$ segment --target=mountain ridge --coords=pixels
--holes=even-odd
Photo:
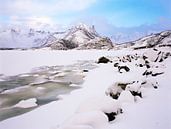
[[[16,26],[12,27],[2,30],[0,30],[0,49],[2,50],[21,49],[29,49],[33,48],[36,49],[47,48],[47,47],[53,50],[64,50],[75,49],[79,50],[90,49],[120,49],[125,48],[140,49],[152,47],[171,46],[171,30],[163,31],[159,33],[153,34],[137,39],[137,40],[124,43],[121,44],[113,43],[110,38],[103,36],[102,36],[96,31],[95,26],[88,26],[82,23],[80,23],[68,29],[64,29],[59,31],[46,31],[49,29],[43,30],[38,30],[31,28],[21,28]]]
[[[120,48],[125,48],[129,47],[133,49],[142,49],[156,47],[169,46],[170,48],[171,44],[171,30],[165,30],[167,31],[163,31],[159,33],[149,35],[138,39],[134,41],[128,42],[121,44],[117,44],[117,46],[116,44],[117,48],[122,49]]]
[[[62,50],[73,49],[107,49],[112,49],[113,47],[112,41],[109,38],[100,36],[96,31],[94,26],[92,26],[90,27],[84,24],[78,24],[77,26],[73,27],[66,32],[65,32],[64,36],[58,39],[50,44],[43,46],[44,47],[50,47],[52,49]]]

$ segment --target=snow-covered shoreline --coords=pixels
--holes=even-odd
[[[124,55],[125,51],[121,50],[116,51],[112,50],[113,51],[103,50],[70,50],[66,51],[60,50],[24,50],[26,51],[18,50],[1,50],[0,53],[0,74],[9,75],[16,75],[18,74],[30,72],[31,69],[36,67],[45,66],[67,65],[69,65],[81,60],[83,61],[90,60],[96,60],[100,57],[103,56],[112,55],[110,56],[117,55]],[[129,49],[125,50],[128,51],[132,51]]]
[[[134,80],[139,81],[145,78],[141,76],[145,69],[143,68],[135,68],[135,64],[131,62],[131,63],[126,64],[131,68],[131,72],[126,73],[122,74],[118,72],[116,68],[114,68],[113,63],[103,64],[99,64],[99,67],[89,72],[85,78],[85,83],[83,84],[81,89],[74,91],[67,95],[61,96],[62,100],[52,102],[46,105],[40,107],[32,111],[16,117],[8,119],[4,121],[0,122],[0,129],[55,129],[59,128],[66,129],[116,129],[120,128],[125,129],[153,129],[170,128],[170,124],[169,121],[171,116],[170,112],[171,106],[169,103],[171,99],[171,97],[169,93],[170,87],[169,77],[171,76],[170,68],[171,64],[171,59],[169,58],[163,63],[159,63],[156,65],[162,65],[161,71],[162,69],[165,74],[152,78],[148,78],[151,80],[157,81],[159,84],[158,90],[150,87],[146,88],[145,87],[143,92],[144,94],[143,98],[137,98],[137,101],[132,103],[132,101],[128,100],[119,100],[124,102],[117,106],[123,108],[123,113],[116,116],[115,120],[111,122],[108,122],[107,117],[103,115],[101,115],[102,111],[110,111],[110,112],[115,110],[115,101],[112,101],[110,97],[106,96],[105,91],[112,85],[116,82],[130,82]],[[69,51],[47,51],[43,50],[27,51],[0,51],[1,58],[2,61],[0,73],[7,75],[11,75],[29,72],[32,68],[37,67],[41,65],[45,66],[66,65],[72,64],[80,60],[90,60],[97,61],[98,58],[102,56],[109,56],[111,57],[118,56],[118,57],[136,53],[140,55],[146,52],[149,57],[152,49],[149,50],[133,51],[130,49],[122,49],[124,50],[112,51],[95,51],[97,50],[89,51],[79,51],[75,50]],[[169,49],[164,49],[164,51],[169,51]],[[16,58],[18,60],[16,63]],[[24,63],[19,63],[22,61]],[[9,65],[6,64],[9,62]]]

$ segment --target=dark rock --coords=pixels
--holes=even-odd
[[[123,109],[120,108],[119,111],[119,113],[123,114],[121,113],[123,113]]]
[[[158,54],[159,56],[161,54],[161,50]]]
[[[147,69],[151,68],[150,67],[150,65],[148,64],[146,64]]]
[[[66,48],[71,49],[78,47],[78,45],[71,41],[63,39],[61,39],[63,44]]]
[[[108,59],[109,58],[104,57],[101,57],[99,58],[97,63],[104,63],[113,62]]]
[[[120,95],[120,93],[114,94],[111,92],[110,95],[113,99],[118,99]]]
[[[159,57],[158,55],[154,62],[158,62],[157,61]]]
[[[119,63],[115,63],[114,66],[114,67],[118,67]]]
[[[145,60],[145,64],[149,64],[149,61]]]
[[[130,84],[133,84],[137,81],[134,81]]]
[[[127,66],[118,66],[118,70],[121,74],[122,73],[121,70],[123,69],[127,72],[131,71],[130,70]]]
[[[143,64],[139,64],[139,67],[143,67]]]
[[[104,113],[107,115],[108,119],[108,121],[112,121],[115,120],[116,117],[114,117],[118,114],[114,112],[110,113]]]
[[[148,72],[147,70],[141,75],[145,76],[143,75],[148,75],[152,74],[152,71],[150,71]]]
[[[154,82],[152,85],[154,88],[155,89],[159,88],[158,87],[158,83],[157,81],[155,85]]]
[[[145,81],[140,84],[143,85],[147,83],[146,81]]]
[[[88,70],[86,69],[84,69],[83,72],[88,72]]]
[[[170,51],[169,53],[168,51],[166,54],[167,57],[171,55]]]
[[[130,91],[133,96],[138,96],[142,98],[142,93],[141,92],[131,91]]]
[[[61,40],[57,41],[50,45],[51,49],[58,50],[64,50],[73,49],[79,46],[77,45],[79,44],[75,44],[74,42],[67,40],[63,39],[59,39]]]
[[[155,48],[153,50],[155,51],[159,51]]]
[[[159,75],[164,74],[164,72],[160,72],[162,73],[152,73],[152,76],[158,76]]]
[[[0,48],[0,50],[15,50],[17,48]]]
[[[149,57],[146,57],[144,54],[143,56],[144,61],[145,60]]]
[[[131,83],[118,83],[118,86],[121,87],[122,90],[125,90],[127,85]]]
[[[158,61],[160,62],[163,62],[164,60],[162,58]]]
[[[164,59],[167,59],[168,57],[169,56],[165,56]]]
[[[159,87],[156,86],[152,86],[156,89]]]
[[[126,57],[126,61],[131,62],[131,56],[130,55],[126,55],[125,59]]]

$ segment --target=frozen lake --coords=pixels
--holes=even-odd
[[[0,87],[0,121],[1,121],[14,116],[23,114],[24,113],[32,110],[38,107],[46,104],[53,101],[56,101],[61,98],[57,96],[70,93],[73,90],[80,88],[80,86],[84,81],[83,79],[88,71],[96,67],[93,63],[94,62],[86,61],[81,61],[83,62],[79,62],[72,65],[62,66],[46,66],[34,68],[30,73],[21,74],[13,76],[0,76],[1,80]]]

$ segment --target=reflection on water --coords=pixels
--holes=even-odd
[[[15,76],[6,77],[0,76],[1,81],[0,82],[0,121],[4,120],[8,118],[16,116],[32,110],[40,106],[48,103],[52,101],[56,101],[58,99],[57,96],[62,94],[66,94],[70,92],[75,89],[78,89],[80,85],[84,82],[84,78],[87,72],[92,69],[96,68],[96,65],[91,61],[85,61],[83,62],[79,62],[73,65],[65,66],[54,66],[50,67],[46,66],[33,69],[31,73],[23,74]],[[16,107],[15,105],[19,103],[20,101],[29,99],[32,98],[36,98],[36,102],[37,106],[24,108],[22,107]],[[74,84],[77,86],[72,86],[70,85]]]

